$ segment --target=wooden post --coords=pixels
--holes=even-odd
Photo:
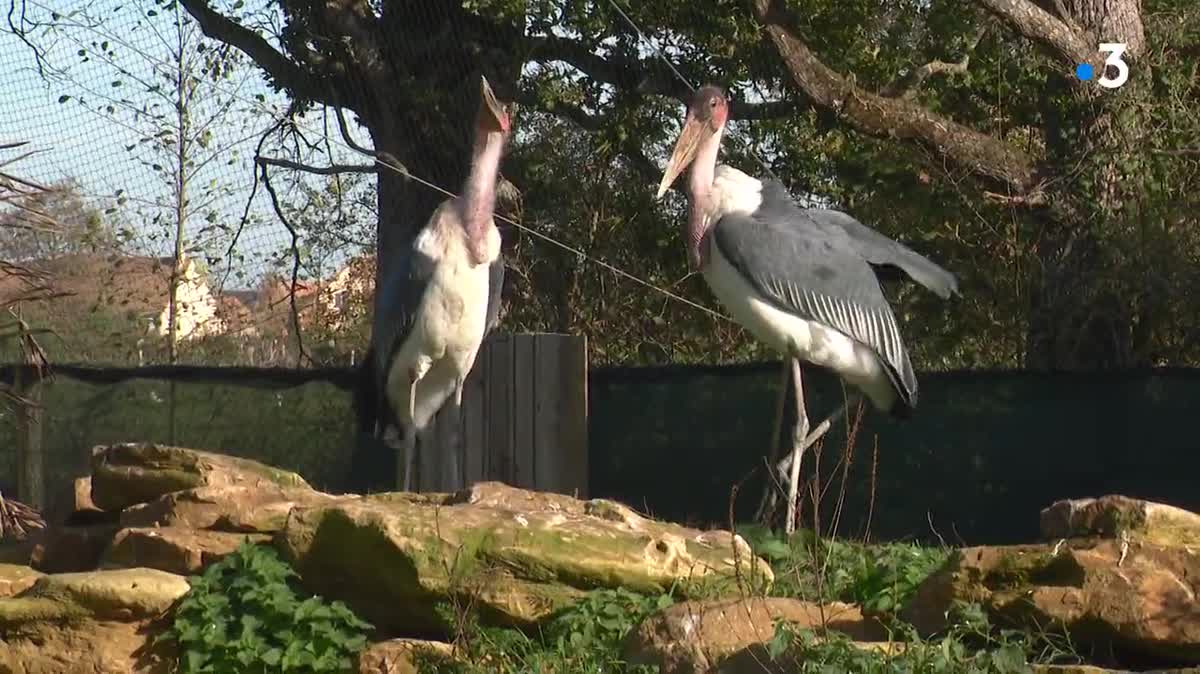
[[[45,505],[45,497],[43,439],[43,409],[41,404],[42,378],[35,367],[27,372],[19,368],[15,375],[15,391],[24,401],[16,404],[15,419],[18,447],[18,474],[17,488],[19,500],[41,511]]]
[[[514,486],[586,497],[588,470],[587,447],[587,354],[586,337],[557,334],[493,334],[487,339],[465,384],[462,409],[457,409],[449,400],[422,438],[419,488],[423,491],[451,491],[484,480],[501,481]],[[454,465],[454,470],[448,472],[441,467]],[[448,461],[451,452],[458,461]]]

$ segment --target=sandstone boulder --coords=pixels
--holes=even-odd
[[[14,564],[0,563],[0,598],[9,597],[19,593],[30,587],[42,574],[29,566]]]
[[[156,569],[185,576],[199,574],[207,567],[235,551],[242,542],[263,543],[270,541],[270,535],[251,533],[234,533],[169,526],[168,527],[130,528],[119,531],[101,561],[102,568],[141,567]]]
[[[1109,495],[1097,498],[1061,500],[1042,510],[1040,523],[1043,537],[1050,539],[1096,536],[1141,541],[1157,545],[1191,547],[1200,552],[1200,515],[1174,506],[1116,495]]]
[[[120,510],[129,506],[150,501],[169,493],[198,487],[235,485],[252,487],[267,484],[306,489],[310,486],[297,474],[265,465],[248,459],[151,443],[126,443],[93,448],[92,461],[91,498],[100,509],[111,511]]]
[[[1146,542],[1125,543],[1109,539],[1073,539],[1060,544],[977,547],[956,551],[944,566],[921,585],[903,615],[926,635],[945,628],[945,615],[954,600],[981,603],[998,623],[1022,627],[1066,631],[1080,648],[1104,652],[1118,651],[1186,663],[1200,662],[1200,604],[1196,603],[1200,586],[1200,555],[1182,547],[1166,547]]]
[[[130,506],[120,513],[120,525],[127,528],[174,527],[248,533],[272,533],[282,529],[293,507],[298,504],[321,505],[358,498],[354,496],[333,496],[306,488],[284,487],[273,484],[265,484],[257,486],[207,486],[165,494],[151,501]]]
[[[751,598],[684,602],[674,605],[648,618],[630,633],[624,644],[623,657],[628,664],[658,666],[660,674],[705,674],[711,672],[728,674],[796,671],[797,662],[786,653],[773,662],[764,648],[774,635],[776,621],[789,622],[799,629],[827,629],[843,632],[863,648],[876,648],[889,652],[900,649],[902,644],[887,641],[887,631],[875,619],[865,618],[857,607],[837,602],[821,605],[794,599],[755,597]]]
[[[440,662],[454,661],[454,649],[452,645],[442,642],[413,639],[394,639],[371,645],[362,652],[359,660],[360,664],[359,669],[360,674],[419,674],[427,669],[428,665]]]
[[[379,494],[318,505],[296,505],[276,540],[283,553],[294,564],[308,588],[330,598],[343,599],[384,634],[444,633],[448,628],[434,607],[453,598],[473,601],[486,621],[496,624],[530,625],[575,601],[591,588],[619,587],[661,593],[673,588],[684,594],[733,582],[737,569],[748,582],[769,583],[772,579],[769,565],[754,556],[746,542],[726,532],[704,532],[645,518],[610,500],[581,501],[567,496],[531,492],[496,483],[481,483],[454,495]]]
[[[161,617],[189,588],[186,578],[151,569],[124,569],[41,576],[27,589],[14,597],[0,599],[0,641],[5,647],[0,650],[0,671],[28,674],[56,674],[64,672],[86,672],[94,674],[114,674],[132,672],[167,672],[170,658],[163,645],[152,646],[152,638],[164,628]]]

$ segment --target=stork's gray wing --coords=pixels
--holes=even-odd
[[[489,288],[485,327],[485,337],[498,323],[502,289],[505,272],[505,267],[502,254],[489,266]]]
[[[396,352],[407,338],[416,322],[422,299],[427,289],[436,264],[433,258],[409,245],[402,248],[400,253],[391,258],[392,267],[378,289],[373,324],[372,339],[375,357],[375,374],[380,391],[384,385],[389,369]]]
[[[831,327],[872,349],[881,359],[897,392],[909,407],[916,406],[917,382],[894,315],[869,264],[841,237],[828,237],[798,209],[761,209],[750,215],[726,214],[712,228],[712,242],[737,271],[766,299],[788,313]]]
[[[890,265],[901,269],[911,278],[944,299],[958,291],[957,280],[954,275],[928,259],[896,241],[863,224],[844,212],[826,209],[798,209],[781,183],[774,181],[765,181],[763,187],[763,203],[774,205],[774,210],[785,211],[790,207],[801,213],[832,237],[844,238],[849,247],[865,260],[874,265]]]

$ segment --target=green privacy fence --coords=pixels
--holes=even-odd
[[[838,532],[848,536],[863,535],[868,521],[874,538],[943,539],[950,543],[1016,542],[1037,536],[1038,510],[1055,500],[1114,492],[1160,500],[1200,511],[1200,439],[1195,427],[1200,413],[1200,370],[1163,369],[1115,374],[1043,374],[1012,372],[928,373],[920,376],[921,398],[911,421],[895,421],[873,410],[865,414],[844,479],[839,465],[846,443],[845,423],[836,425],[824,442],[818,480],[826,495],[817,509],[824,530],[831,526],[839,492],[843,493]],[[781,377],[779,363],[742,366],[596,369],[590,380],[592,494],[616,497],[660,516],[703,524],[728,522],[731,488],[742,480],[734,507],[735,518],[743,521],[755,514],[763,484],[763,459],[769,446]],[[842,387],[832,376],[810,368],[805,370],[806,396],[814,423],[842,403]],[[811,525],[814,507],[808,503],[802,518]],[[808,458],[805,475],[814,479],[814,462]]]
[[[845,479],[838,465],[845,443],[844,425],[838,424],[825,440],[818,481],[827,489],[819,509],[823,529],[830,528],[836,498],[844,487],[838,533],[861,536],[870,517],[870,533],[877,538],[945,539],[949,543],[1013,542],[1036,537],[1038,510],[1056,499],[1118,492],[1200,510],[1200,439],[1194,427],[1200,412],[1200,370],[1171,369],[1117,374],[1043,374],[996,372],[933,373],[921,375],[921,400],[911,421],[898,422],[872,411],[865,416]],[[616,498],[661,517],[703,525],[728,523],[731,488],[739,483],[734,519],[747,521],[758,506],[781,378],[778,363],[713,367],[595,368],[589,375],[589,496]],[[353,437],[348,371],[276,370],[206,368],[206,375],[175,383],[174,439],[178,444],[248,457],[299,472],[321,489],[348,490]],[[47,494],[60,492],[69,479],[85,473],[90,448],[96,444],[134,440],[169,441],[171,434],[168,381],[134,377],[115,383],[85,383],[60,371],[42,387],[44,468]],[[0,407],[0,491],[15,493],[18,442],[10,409]],[[811,416],[818,419],[841,403],[842,389],[832,377],[811,369],[804,374]],[[802,519],[811,523],[813,508],[808,503]],[[813,477],[814,462],[806,460],[806,476]]]

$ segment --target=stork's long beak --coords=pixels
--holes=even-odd
[[[494,120],[500,129],[505,132],[509,131],[510,118],[507,109],[497,99],[489,83],[485,77],[481,75],[480,84],[481,105]]]
[[[681,172],[691,163],[697,152],[707,127],[689,113],[679,137],[674,147],[672,155],[663,176],[655,199],[661,199]]]

